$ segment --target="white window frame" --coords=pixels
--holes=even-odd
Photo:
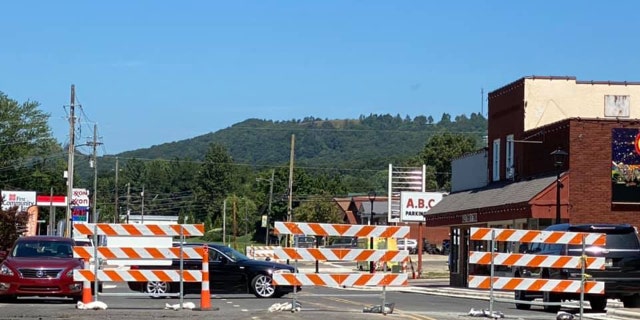
[[[515,135],[511,134],[506,137],[506,162],[506,178],[509,179],[513,178],[514,174],[514,136]]]
[[[500,179],[500,139],[495,139],[493,142],[493,171],[492,175],[493,177],[492,181],[499,181]]]

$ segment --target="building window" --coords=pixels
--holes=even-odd
[[[499,181],[500,179],[500,139],[495,139],[493,142],[493,181]]]
[[[512,134],[507,136],[506,141],[506,178],[511,180],[514,176],[514,135]]]

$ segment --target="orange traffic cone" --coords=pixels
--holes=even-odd
[[[92,302],[92,298],[91,285],[90,281],[85,277],[85,280],[83,281],[82,296],[82,303],[85,304]],[[85,269],[88,270],[90,269],[89,262],[85,261]],[[98,275],[94,274],[94,278]]]

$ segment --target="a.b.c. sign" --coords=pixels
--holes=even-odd
[[[400,212],[400,219],[404,222],[419,222],[424,221],[423,216],[435,205],[442,200],[444,194],[436,192],[401,192],[400,203],[401,203]]]

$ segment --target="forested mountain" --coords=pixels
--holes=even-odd
[[[330,209],[332,197],[342,197],[374,190],[383,194],[387,188],[387,168],[390,163],[396,166],[427,166],[426,178],[428,190],[450,190],[450,159],[485,146],[487,122],[483,116],[476,114],[456,116],[453,120],[446,112],[436,124],[431,117],[419,116],[414,118],[374,114],[349,120],[331,120],[309,117],[301,120],[279,121],[249,119],[222,130],[189,139],[99,158],[98,203],[103,218],[112,219],[116,206],[121,214],[130,209],[132,213],[141,212],[142,195],[148,199],[145,205],[149,214],[180,215],[193,217],[190,221],[204,221],[212,226],[220,226],[224,200],[239,212],[245,212],[245,228],[252,228],[266,210],[269,191],[269,181],[273,181],[272,219],[286,219],[291,137],[295,135],[295,153],[293,181],[293,209],[295,215],[314,214],[320,211],[314,204],[323,203]],[[87,166],[80,168],[76,164],[77,175],[81,177],[76,185],[90,185],[93,174]],[[120,177],[115,188],[115,158],[118,157]],[[117,197],[119,204],[114,203]]]
[[[269,221],[282,221],[289,218],[320,222],[340,222],[331,199],[352,194],[365,194],[371,191],[386,194],[389,163],[401,167],[426,165],[426,186],[428,190],[450,190],[451,159],[485,146],[487,121],[481,114],[461,115],[453,118],[445,112],[437,123],[431,116],[404,117],[372,114],[355,119],[333,120],[310,117],[300,120],[278,121],[250,119],[221,130],[189,139],[101,157],[97,161],[75,150],[73,187],[89,189],[95,203],[94,211],[100,221],[118,221],[128,213],[136,215],[178,215],[182,222],[204,222],[208,231],[220,226],[227,215],[233,218],[238,234],[253,234],[257,230],[266,231],[259,227],[262,215],[269,215]],[[66,170],[67,148],[54,142],[47,124],[48,116],[39,110],[36,102],[19,103],[0,92],[0,107],[6,111],[0,118],[6,125],[0,129],[2,143],[0,179],[3,190],[31,190],[41,194],[65,194],[68,190],[62,173]],[[292,135],[295,136],[293,175],[289,170]],[[56,222],[66,218],[66,213],[58,210],[52,217]],[[12,226],[14,234],[18,222],[11,218],[0,225]],[[2,217],[17,217],[11,213]],[[91,169],[89,163],[98,164]]]
[[[473,113],[468,117],[464,115],[456,116],[454,120],[445,112],[438,123],[434,122],[431,116],[418,116],[412,119],[408,117],[372,114],[368,116],[360,116],[359,119],[331,120],[310,117],[300,120],[278,121],[250,119],[218,131],[189,139],[121,153],[117,155],[123,159],[183,159],[202,160],[208,147],[212,143],[220,144],[226,147],[234,162],[255,167],[284,165],[289,162],[291,143],[291,136],[295,134],[295,165],[319,169],[333,168],[338,169],[383,168],[390,163],[403,163],[415,156],[422,150],[430,137],[441,132],[461,133],[468,134],[476,139],[478,147],[483,146],[487,128],[487,121],[482,115]]]

